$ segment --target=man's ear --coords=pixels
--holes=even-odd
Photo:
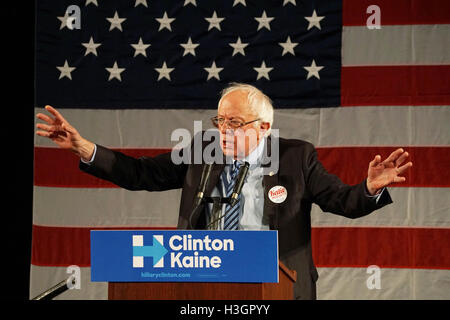
[[[260,130],[267,131],[270,129],[270,123],[268,122],[262,122],[260,125]]]

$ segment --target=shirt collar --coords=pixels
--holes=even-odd
[[[246,157],[241,161],[243,162],[247,162],[251,165],[249,169],[252,170],[259,166],[260,167],[262,154],[264,150],[264,146],[266,142],[266,137],[263,137],[260,141],[256,148]]]

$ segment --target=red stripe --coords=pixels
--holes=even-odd
[[[386,268],[413,268],[436,269],[450,269],[450,229],[420,228],[312,228],[312,244],[314,260],[318,267],[366,267],[373,264]]]
[[[79,170],[79,158],[71,152],[57,148],[41,147],[34,147],[34,185],[38,186],[55,187],[95,188],[116,188],[117,186],[107,181],[102,180],[85,173]],[[172,150],[168,148],[158,148],[136,149],[128,148],[126,149],[113,149],[133,157],[147,156],[152,157]]]
[[[450,1],[446,0],[360,0],[343,0],[343,26],[365,26],[368,18],[372,13],[366,14],[367,8],[371,5],[379,5],[381,13],[381,26],[386,25],[422,24],[446,24],[450,23]]]
[[[413,162],[413,166],[402,175],[407,179],[404,183],[397,184],[391,186],[400,187],[450,187],[450,170],[442,168],[450,163],[450,147],[403,147],[409,154],[408,160],[403,163],[405,164],[409,161]],[[364,180],[367,176],[368,164],[377,154],[381,155],[382,160],[386,159],[397,147],[375,147],[340,147],[318,148],[318,158],[329,172],[337,175],[344,182],[351,185],[356,184]]]
[[[41,266],[67,266],[73,264],[83,267],[90,267],[90,230],[170,230],[177,229],[174,227],[86,227],[57,227],[33,225],[32,234],[32,255],[31,264]]]
[[[369,106],[404,105],[408,106],[423,105],[450,105],[450,65],[436,65],[420,66],[373,66],[341,67],[341,102],[342,106]]]
[[[80,171],[78,167],[78,158],[70,152],[56,148],[35,147],[35,178],[34,182],[36,186],[87,188],[111,188],[118,187],[110,183],[93,177]],[[366,176],[369,162],[373,159],[376,154],[380,154],[384,160],[397,147],[336,147],[322,148],[318,147],[318,156],[327,170],[331,173],[338,175],[345,183],[356,184],[364,180]],[[404,147],[410,153],[410,159],[414,165],[405,175],[407,182],[395,186],[410,187],[450,187],[450,170],[442,170],[442,165],[450,162],[450,147]],[[135,157],[143,155],[153,156],[168,151],[168,149],[158,149],[119,149],[125,153]]]
[[[312,229],[312,244],[314,261],[318,267],[366,267],[373,264],[383,267],[398,268],[450,269],[450,229],[426,228],[349,228],[343,227],[337,228],[321,227]],[[67,266],[73,264],[86,267],[90,266],[90,230],[124,229],[164,229],[169,230],[175,228],[114,228],[48,227],[33,225],[32,264],[42,266]]]

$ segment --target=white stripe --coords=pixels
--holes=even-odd
[[[54,298],[54,300],[104,300],[108,299],[108,284],[105,282],[91,282],[90,267],[82,267],[80,270],[80,289],[75,289],[68,290]],[[44,267],[31,265],[30,272],[30,300],[49,289],[60,282],[70,277],[73,273],[67,273],[67,268],[63,267]]]
[[[367,268],[318,268],[319,276],[317,287],[317,298],[320,300],[340,299],[345,300],[349,299],[354,300],[406,300],[417,299],[432,300],[450,299],[450,270],[409,269],[396,269],[384,268],[380,269],[380,289],[369,289],[367,285],[367,279],[375,274],[373,273],[367,273]]]
[[[171,135],[174,130],[181,128],[185,128],[190,131],[192,136],[194,129],[194,121],[203,121],[203,129],[208,129],[213,127],[209,119],[217,114],[215,110],[185,110],[163,109],[142,110],[138,109],[126,110],[105,110],[83,109],[61,109],[60,112],[71,125],[76,128],[83,137],[96,143],[109,147],[123,148],[121,147],[138,148],[152,147],[169,148],[175,146],[178,142],[171,142]],[[55,146],[49,139],[37,136],[35,141],[35,145],[40,146]],[[40,113],[49,114],[45,110],[36,108],[35,113],[42,112]],[[38,118],[38,122],[42,122]]]
[[[140,226],[175,227],[177,223],[181,190],[176,190],[161,192],[129,191],[122,189],[103,188],[93,189],[34,187],[34,224],[52,226]],[[322,212],[318,206],[313,205],[311,216],[313,226],[364,226],[419,227],[450,227],[450,216],[447,211],[450,206],[450,190],[446,188],[388,188],[394,203],[393,203],[367,216],[357,219],[349,219],[332,214]]]
[[[450,140],[450,131],[447,126],[450,121],[450,108],[446,106],[430,106],[418,107],[388,106],[384,107],[287,109],[276,109],[273,127],[280,129],[280,137],[302,139],[310,142],[318,146],[351,146],[378,145],[387,146],[394,145],[409,146],[416,145],[448,145]],[[171,134],[175,129],[184,128],[190,131],[192,136],[194,131],[194,120],[203,120],[203,129],[208,129],[212,127],[209,123],[209,118],[215,114],[215,110],[114,110],[97,110],[66,109],[60,110],[63,115],[80,133],[85,138],[94,142],[109,147],[123,148],[165,148],[175,146],[179,141],[171,142]],[[55,146],[49,139],[36,136],[35,146]],[[36,113],[43,110],[36,109]]]
[[[94,188],[90,189],[80,188],[62,188],[34,187],[33,220],[34,225],[59,226],[142,226],[175,227],[178,221],[178,214],[181,195],[181,189],[161,192],[131,191],[119,188]]]
[[[356,219],[350,219],[340,216],[328,213],[323,213],[318,206],[314,204],[311,213],[311,222],[313,227],[326,226],[348,226],[363,227],[378,226],[401,227],[450,227],[450,217],[449,213],[450,201],[450,188],[387,188],[394,202],[366,216]]]
[[[322,300],[348,299],[357,300],[384,300],[391,299],[395,300],[402,299],[406,300],[415,299],[434,299],[439,300],[450,299],[450,270],[409,269],[398,269],[384,268],[380,269],[380,289],[368,289],[367,284],[368,278],[374,274],[367,273],[367,268],[318,268],[319,278],[317,285],[317,299]],[[81,268],[81,290],[69,290],[58,296],[54,300],[106,300],[108,295],[107,282],[90,282],[90,268]],[[33,298],[69,276],[64,267],[43,267],[31,265],[30,298]]]
[[[320,135],[317,142],[317,146],[423,146],[450,145],[450,131],[447,126],[450,121],[450,108],[429,106],[425,107],[400,107],[360,107],[321,109],[321,118]]]
[[[342,38],[342,66],[349,66],[384,65],[429,65],[450,64],[450,25],[442,24],[437,25],[405,25],[383,26],[378,30],[371,30],[364,26],[359,26],[343,27]]]

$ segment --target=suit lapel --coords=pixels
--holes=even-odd
[[[263,176],[264,200],[263,216],[268,217],[269,221],[269,225],[271,230],[277,229],[278,223],[278,210],[279,206],[275,203],[270,200],[268,196],[269,190],[273,187],[279,184],[279,174],[280,170],[279,169],[275,172],[271,171]],[[271,153],[271,135],[266,139],[266,143],[263,154],[262,167],[266,168],[266,171],[271,166],[272,162],[270,157]]]
[[[211,170],[210,178],[205,189],[205,194],[206,196],[210,196],[214,188],[218,184],[220,176],[225,167],[225,166],[224,162],[223,164],[214,164]]]
[[[211,196],[212,190],[213,192],[214,187],[216,187],[219,181],[219,178],[226,165],[226,158],[221,149],[219,144],[219,146],[213,150],[219,152],[218,156],[222,158],[222,163],[218,163],[214,162],[211,171],[210,177],[205,189],[205,196]],[[220,137],[217,137],[215,141],[219,141]],[[206,146],[203,146],[203,151],[205,147]],[[212,155],[215,157],[216,155],[217,154]],[[212,143],[216,143],[218,142],[214,142]]]
[[[268,196],[269,190],[274,186],[278,185],[278,174],[272,175],[274,176],[266,175],[263,177],[264,197],[264,201],[263,216],[268,216],[270,229],[273,230],[277,228],[278,222],[277,224],[278,218],[278,210],[279,206],[271,201]]]

